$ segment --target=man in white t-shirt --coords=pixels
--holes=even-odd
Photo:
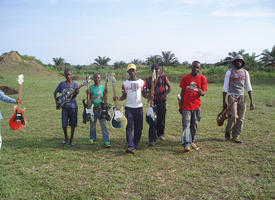
[[[125,115],[127,119],[126,134],[126,139],[128,144],[128,148],[126,150],[127,153],[134,153],[134,150],[138,148],[138,145],[141,138],[143,125],[143,111],[142,96],[147,99],[147,96],[145,88],[145,83],[143,80],[136,77],[136,66],[133,64],[129,64],[127,67],[127,71],[129,75],[129,79],[123,82],[122,89],[122,96],[120,97],[114,97],[114,100],[117,100],[122,101],[126,99],[125,111]],[[132,131],[134,125],[134,136],[133,138]]]

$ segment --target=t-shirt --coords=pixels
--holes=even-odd
[[[91,87],[90,85],[91,99],[91,103],[94,104],[95,107],[101,106],[100,105],[103,100],[103,98],[105,87],[104,85],[97,86],[93,85]]]
[[[126,107],[136,108],[144,106],[142,104],[142,91],[145,90],[145,82],[141,79],[139,79],[134,81],[127,80],[123,82],[122,89],[122,93],[127,94],[126,105]]]
[[[200,108],[201,104],[200,95],[199,96],[198,91],[199,87],[202,91],[207,91],[207,81],[206,77],[201,74],[197,75],[196,77],[192,76],[192,73],[191,73],[184,76],[183,77],[179,86],[181,87],[179,88],[185,89],[184,95],[184,99],[182,107],[183,110],[196,110]]]
[[[70,89],[76,89],[78,86],[77,82],[74,82],[73,80],[72,84],[68,85],[67,86],[66,81],[62,81],[64,82],[60,82],[55,91],[56,93],[60,93],[64,94],[66,92]],[[75,98],[74,98],[70,101],[72,102],[69,102],[65,104],[64,104],[62,108],[78,108],[78,106]]]

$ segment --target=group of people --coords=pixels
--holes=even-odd
[[[122,83],[122,95],[113,97],[113,101],[121,101],[126,100],[125,107],[125,114],[127,121],[126,129],[127,153],[133,153],[138,147],[141,138],[143,126],[143,110],[142,97],[148,99],[152,98],[155,112],[157,117],[157,122],[149,125],[149,146],[155,146],[157,139],[164,140],[165,121],[166,111],[166,103],[167,95],[171,92],[172,88],[171,84],[167,77],[160,68],[158,64],[153,64],[150,69],[156,74],[156,79],[152,81],[152,75],[144,81],[136,76],[137,69],[135,65],[130,63],[127,67],[129,78]],[[228,94],[228,104],[232,104],[228,110],[228,122],[225,131],[225,139],[230,140],[232,136],[232,141],[236,143],[242,143],[240,137],[243,127],[246,109],[246,98],[244,91],[246,86],[250,100],[250,110],[254,110],[251,84],[248,71],[244,69],[245,61],[241,55],[238,55],[233,59],[231,68],[225,74],[222,99],[223,107],[227,109],[226,97]],[[195,137],[201,117],[201,102],[200,97],[205,95],[207,90],[207,79],[204,75],[200,74],[201,65],[199,61],[194,61],[191,66],[191,73],[187,74],[183,76],[179,85],[181,89],[180,98],[180,107],[179,111],[182,116],[182,138],[181,142],[186,153],[192,148],[196,150],[200,149],[195,142]],[[76,100],[79,90],[78,84],[72,78],[72,71],[68,69],[64,70],[65,81],[60,82],[54,92],[54,100],[58,106],[57,93],[63,93],[71,89],[74,91],[71,100],[63,105],[61,115],[64,138],[61,145],[69,144],[74,147],[75,143],[73,141],[75,129],[78,123],[78,106]],[[103,142],[105,147],[110,147],[111,145],[107,126],[106,119],[100,117],[102,106],[107,104],[108,88],[108,84],[100,85],[101,78],[100,74],[94,74],[93,78],[94,84],[87,89],[87,95],[93,110],[93,120],[90,120],[90,134],[89,143],[93,143],[97,140],[96,127],[97,120],[99,120],[103,136]],[[15,100],[7,96],[0,89],[0,100],[9,103],[20,103],[20,99]],[[0,150],[2,145],[1,134],[1,122],[2,116],[0,112]],[[68,135],[67,126],[71,126],[71,135],[69,139]],[[236,98],[240,99],[235,102]]]
[[[171,92],[172,88],[171,84],[167,77],[160,68],[158,64],[152,64],[151,69],[156,75],[156,79],[152,82],[152,76],[148,77],[145,81],[137,77],[136,73],[137,71],[136,65],[130,63],[127,67],[129,78],[122,83],[122,95],[113,97],[113,101],[121,101],[126,100],[125,107],[125,114],[127,121],[126,129],[127,153],[133,153],[138,147],[141,138],[143,126],[143,110],[142,97],[148,99],[153,98],[155,113],[156,111],[157,122],[149,125],[149,146],[155,146],[157,139],[164,140],[165,121],[166,111],[166,103],[167,95]],[[242,143],[239,137],[242,131],[244,118],[246,109],[246,100],[244,90],[246,85],[250,100],[250,110],[254,109],[252,94],[252,89],[248,71],[244,69],[245,61],[241,55],[238,55],[233,59],[232,66],[225,74],[223,90],[223,107],[227,108],[226,97],[228,93],[228,105],[238,97],[241,98],[228,109],[228,122],[225,131],[225,139],[229,140],[232,135],[232,141],[236,143]],[[207,79],[204,75],[200,74],[201,64],[199,61],[194,61],[191,66],[191,73],[184,75],[179,85],[181,89],[180,98],[180,107],[179,111],[182,116],[182,144],[186,153],[192,148],[196,150],[200,149],[195,142],[195,137],[201,117],[201,102],[200,97],[205,95],[207,90]],[[97,118],[99,120],[103,136],[103,142],[105,147],[111,147],[109,135],[105,119],[100,119],[100,113],[103,105],[107,103],[108,88],[107,84],[103,85],[100,84],[101,78],[100,74],[94,74],[93,79],[94,85],[90,86],[87,92],[91,105],[93,104],[94,118],[90,122],[90,136],[89,143],[93,143],[97,140],[96,127]],[[61,145],[69,144],[74,146],[73,139],[75,128],[77,125],[77,114],[78,110],[75,98],[79,92],[77,83],[72,80],[72,70],[65,70],[64,74],[67,81],[60,82],[54,93],[54,98],[57,104],[56,97],[57,93],[61,93],[69,88],[75,89],[73,98],[71,102],[65,104],[62,108],[62,125],[65,138]],[[71,136],[69,140],[67,133],[67,126],[71,125]],[[150,92],[153,88],[153,93]]]

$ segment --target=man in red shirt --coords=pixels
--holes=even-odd
[[[182,88],[181,93],[181,107],[180,111],[182,115],[182,123],[183,129],[182,140],[182,144],[186,152],[190,151],[190,146],[192,146],[195,150],[199,150],[199,147],[194,143],[198,125],[200,121],[201,117],[201,113],[200,109],[201,103],[200,96],[204,96],[207,89],[207,81],[206,77],[199,73],[201,66],[200,62],[195,61],[191,64],[192,72],[184,76],[183,77],[179,86]]]

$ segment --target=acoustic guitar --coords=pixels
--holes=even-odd
[[[225,108],[223,108],[223,109],[217,116],[217,120],[216,118],[217,124],[218,126],[222,126],[224,122],[227,118],[226,113],[227,115],[228,108],[229,110],[234,103],[239,101],[240,100],[240,96],[236,98],[235,98],[233,102],[229,103],[231,104],[229,105]]]
[[[14,113],[9,122],[10,127],[14,130],[20,130],[24,128],[25,128],[26,124],[26,120],[24,116],[24,113],[25,109],[21,109],[21,104],[17,104],[19,105],[14,106]],[[17,79],[17,80],[19,84],[19,98],[21,101],[22,103],[22,85],[24,81],[24,77],[23,74],[20,74]]]

